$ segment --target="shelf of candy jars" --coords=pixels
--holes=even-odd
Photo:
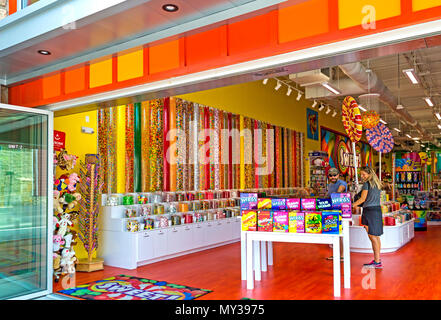
[[[325,197],[327,190],[327,185],[326,168],[328,165],[329,157],[327,153],[322,151],[315,151],[308,153],[309,164],[310,170],[310,181],[309,185],[313,190],[315,196]]]
[[[167,228],[176,225],[207,221],[233,217],[241,215],[238,209],[239,203],[238,191],[234,190],[221,190],[217,191],[173,192],[138,193],[102,195],[103,212],[102,227],[106,230],[137,232],[161,228]]]
[[[439,224],[441,221],[441,190],[432,190],[430,191],[418,191],[415,195],[414,201],[417,208],[417,210],[427,210],[426,214],[427,218],[427,222],[437,222],[431,224]]]

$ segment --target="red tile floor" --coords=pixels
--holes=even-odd
[[[372,273],[363,273],[362,264],[372,260],[372,254],[351,253],[352,272],[351,289],[342,289],[342,298],[333,298],[333,278],[332,261],[325,260],[331,253],[331,249],[326,245],[274,243],[274,266],[268,267],[268,272],[262,273],[262,282],[255,282],[255,290],[246,290],[246,281],[241,281],[240,262],[240,242],[140,267],[135,270],[129,270],[111,267],[91,273],[76,273],[76,284],[82,284],[119,274],[124,274],[212,290],[214,291],[198,299],[203,300],[236,300],[246,297],[254,299],[271,300],[330,300],[334,299],[357,300],[393,300],[406,299],[424,300],[441,299],[441,283],[438,275],[441,265],[441,226],[429,226],[427,231],[416,231],[412,241],[396,252],[382,255],[384,269],[376,270]],[[61,283],[54,283],[54,292],[61,290]]]

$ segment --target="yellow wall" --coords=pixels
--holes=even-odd
[[[57,117],[54,118],[54,130],[66,132],[66,142],[65,146],[68,153],[78,156],[77,165],[72,171],[77,173],[79,170],[79,162],[80,160],[84,161],[85,154],[92,153],[97,153],[97,111],[91,111],[91,112],[75,114],[67,116]],[[77,244],[74,248],[77,258],[81,259],[83,258],[87,258],[87,253],[79,239],[77,239]],[[81,132],[81,126],[89,127],[94,129],[94,134],[86,134]],[[57,168],[56,177],[57,177],[66,172]],[[89,116],[89,122],[86,122],[86,116]],[[74,226],[73,230],[78,231],[77,226]]]
[[[220,109],[229,112],[239,114],[280,126],[292,129],[301,132],[305,133],[305,152],[320,150],[320,141],[311,140],[306,137],[306,109],[311,107],[312,103],[302,97],[300,101],[296,100],[298,94],[294,91],[290,96],[286,96],[287,88],[283,86],[277,91],[273,90],[276,84],[276,80],[270,79],[265,86],[261,81],[259,81],[209,90],[177,96],[185,100]],[[332,117],[332,112],[327,115],[325,113],[326,108],[321,112],[319,112],[319,127],[323,126],[337,131],[343,133],[345,132],[341,121],[341,116]],[[309,165],[305,162],[306,178],[305,184],[308,185],[309,179]]]

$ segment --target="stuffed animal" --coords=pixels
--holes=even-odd
[[[57,166],[63,170],[71,170],[75,167],[77,158],[75,155],[69,155],[65,149],[61,150],[57,156]]]
[[[56,235],[53,236],[53,250],[54,252],[58,252],[61,248],[61,246],[65,244],[65,241],[61,235],[56,234]],[[69,246],[70,248],[70,245]]]
[[[59,221],[59,228],[57,234],[61,236],[62,238],[66,234],[68,227],[72,225],[72,223],[70,220],[70,214],[66,213],[64,213]]]
[[[80,183],[80,179],[77,173],[71,173],[68,178],[69,179],[65,179],[64,183],[67,185],[67,189],[71,192],[74,192],[76,189],[76,185],[79,181]]]
[[[65,244],[65,248],[70,248],[72,244],[73,237],[72,233],[68,233],[64,236]]]
[[[67,208],[70,210],[74,208],[77,205],[79,200],[81,200],[81,194],[79,193],[69,194],[71,193],[64,193],[61,201],[62,203],[67,204]]]
[[[53,205],[55,210],[60,214],[64,212],[63,207],[63,202],[61,198],[60,200],[60,191],[56,190],[54,190]],[[55,220],[54,221],[55,223]],[[58,220],[57,221],[58,223]]]
[[[62,251],[60,265],[62,268],[62,273],[67,274],[71,274],[75,273],[75,266],[74,262],[76,261],[75,252],[73,249],[65,248]]]

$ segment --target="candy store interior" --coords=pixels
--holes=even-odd
[[[59,278],[67,272],[63,264],[63,248],[70,245],[74,254],[77,281],[96,280],[117,272],[149,278],[162,277],[176,283],[185,282],[200,273],[205,274],[193,285],[197,287],[217,287],[218,294],[208,294],[202,299],[219,299],[248,297],[259,299],[301,299],[301,293],[290,294],[284,287],[278,294],[267,288],[289,274],[289,270],[268,271],[267,283],[250,292],[240,280],[241,232],[253,232],[342,234],[342,218],[350,219],[349,234],[352,265],[367,260],[373,248],[362,225],[360,208],[352,210],[351,203],[361,188],[360,167],[371,166],[382,181],[381,203],[384,231],[381,237],[383,259],[394,266],[439,234],[441,198],[441,156],[438,106],[435,95],[430,99],[436,107],[430,107],[425,99],[428,86],[440,81],[434,68],[441,68],[436,58],[440,47],[381,56],[357,62],[267,78],[259,80],[113,106],[85,112],[55,112],[54,131],[63,136],[64,144],[56,151],[54,209],[57,228],[68,223],[65,232],[71,238],[55,237],[58,251],[54,251],[54,291],[61,289]],[[295,254],[300,274],[307,278],[306,261],[323,271],[331,265],[325,258],[333,252],[325,245],[275,243],[274,256],[283,261]],[[335,198],[327,193],[328,171],[331,167],[338,169],[340,176],[348,185],[347,193]],[[226,285],[213,281],[206,273],[221,272],[222,268],[232,270]],[[324,291],[312,293],[310,298],[332,298],[331,286],[317,276]],[[361,292],[353,288],[345,297],[352,300]],[[409,76],[410,68],[418,76],[415,84]],[[92,220],[82,214],[83,210],[92,213]]]
[[[434,271],[441,263],[441,72],[441,1],[409,0],[372,1],[372,6],[364,1],[310,0],[268,0],[152,1],[98,1],[93,10],[83,1],[39,1],[28,7],[22,1],[10,0],[8,13],[16,15],[0,20],[0,191],[0,299],[33,299],[51,293],[54,299],[105,300],[369,300],[440,299],[441,285]],[[367,235],[363,207],[353,205],[362,190],[366,167],[372,168],[381,182],[380,200],[382,233],[380,240],[381,267],[369,270],[363,267],[373,256],[372,238]],[[10,4],[20,4],[12,13]],[[366,19],[365,9],[374,14]]]

